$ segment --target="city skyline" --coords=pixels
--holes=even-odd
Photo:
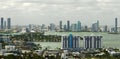
[[[72,22],[81,21],[82,24],[85,25],[90,25],[98,20],[99,20],[101,25],[105,25],[114,26],[114,20],[117,16],[118,20],[118,21],[119,23],[120,16],[119,10],[120,10],[119,6],[120,1],[118,0],[86,0],[88,1],[84,0],[64,0],[66,1],[62,0],[50,0],[52,1],[46,0],[28,0],[30,1],[26,0],[8,0],[10,1],[5,0],[4,1],[0,1],[0,13],[1,17],[10,18],[8,17],[12,18],[12,25],[18,25],[16,24],[20,25],[33,24],[43,24],[50,25],[48,24],[53,23],[58,24],[60,20],[64,21],[65,22],[68,20]],[[118,26],[120,26],[120,22],[119,24],[118,22]]]
[[[0,21],[1,21],[0,29],[4,30],[5,29],[11,29],[11,18],[4,19],[4,17],[1,17]]]

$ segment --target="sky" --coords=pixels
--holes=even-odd
[[[119,18],[120,20],[120,0],[0,0],[0,17],[4,17],[5,20],[10,17],[12,21],[12,25],[19,25],[36,24],[44,24],[49,25],[51,23],[59,24],[59,21],[62,20],[64,25],[66,22],[67,24],[67,20],[70,20],[71,23],[76,23],[77,21],[81,21],[82,25],[91,25],[91,24],[96,22],[98,19],[100,23],[100,25],[106,25],[113,26],[114,24],[114,20],[117,16],[118,20],[118,22],[120,21]],[[120,23],[118,23],[119,25]]]

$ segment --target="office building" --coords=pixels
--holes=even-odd
[[[77,31],[77,24],[71,24],[71,31]]]
[[[11,29],[11,18],[8,18],[7,21],[7,28],[10,29]]]
[[[41,29],[45,29],[46,25],[44,24],[42,24],[41,27]]]
[[[99,32],[99,21],[97,21],[97,22],[92,24],[92,30],[91,28],[92,32]]]
[[[55,24],[51,23],[50,26],[49,30],[50,28],[50,31],[55,31]]]
[[[94,49],[101,48],[101,44],[102,36],[84,36],[84,48],[87,49],[92,49],[90,48]]]
[[[70,31],[70,21],[68,19],[67,24],[67,31]]]
[[[82,31],[88,31],[88,26],[84,26],[84,30]]]
[[[77,31],[81,31],[81,22],[79,20],[77,23]]]
[[[28,26],[29,30],[32,30],[33,28],[33,24],[29,24]]]
[[[62,45],[62,49],[76,49],[80,48],[79,43],[80,37],[78,36],[74,36],[71,34],[68,36],[63,36],[61,37],[62,41],[61,40]]]
[[[5,18],[1,17],[1,29],[4,29],[4,19]]]
[[[67,31],[67,27],[68,26],[64,25],[64,31]]]
[[[6,21],[4,21],[4,29],[6,29]]]
[[[98,31],[97,28],[97,23],[93,23],[95,24],[92,24],[92,32],[97,32]]]
[[[106,26],[108,25],[104,26],[103,32],[108,32],[108,26]]]
[[[60,30],[62,30],[62,22],[61,20],[59,24]]]
[[[117,33],[117,18],[115,18],[115,28],[114,32]]]
[[[97,19],[97,33],[99,30],[99,21]]]

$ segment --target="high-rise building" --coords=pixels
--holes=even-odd
[[[50,26],[50,31],[55,31],[55,24],[51,23]]]
[[[99,30],[99,21],[97,19],[97,33]]]
[[[79,20],[77,23],[77,31],[81,31],[81,22]]]
[[[104,27],[103,31],[106,32],[108,31],[108,26],[107,25],[105,26]]]
[[[88,26],[85,26],[84,29],[84,31],[88,31]]]
[[[8,18],[7,21],[7,28],[10,29],[11,29],[11,18]]]
[[[64,31],[67,31],[67,27],[68,26],[64,25]]]
[[[77,31],[77,24],[71,24],[71,31]]]
[[[115,18],[115,31],[113,31],[117,33],[117,18]]]
[[[42,24],[41,29],[44,29],[46,25],[44,24]]]
[[[84,36],[84,48],[86,49],[90,49],[88,48],[92,49],[91,48],[97,49],[95,48],[101,48],[101,42],[102,36]]]
[[[4,29],[6,29],[6,21],[4,21]]]
[[[61,40],[62,44],[62,49],[76,49],[80,48],[79,43],[80,37],[78,36],[74,36],[71,34],[68,36],[62,36],[62,42]]]
[[[70,21],[68,19],[67,24],[67,31],[70,31]]]
[[[95,24],[92,24],[92,32],[97,32],[98,31],[97,28],[97,23],[93,23]]]
[[[60,30],[62,30],[62,21],[60,21],[59,26],[60,26]]]
[[[1,17],[1,29],[4,29],[4,19],[5,18]]]
[[[32,28],[32,24],[29,24],[28,27],[30,31]]]
[[[92,32],[98,32],[99,30],[99,21],[97,21],[97,22],[92,24]]]

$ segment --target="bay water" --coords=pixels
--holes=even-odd
[[[71,34],[83,37],[86,36],[94,35],[98,35],[103,36],[102,41],[102,47],[109,48],[109,47],[116,48],[120,49],[120,34],[111,34],[103,32],[46,32],[45,35],[64,35],[62,36],[67,35],[67,37],[70,33]],[[52,49],[56,49],[61,48],[61,44],[62,46],[61,42],[35,42],[36,44],[40,44],[41,45],[43,49],[47,47],[47,48]],[[85,46],[82,44],[84,44],[83,40],[80,40],[80,47],[81,47]]]

